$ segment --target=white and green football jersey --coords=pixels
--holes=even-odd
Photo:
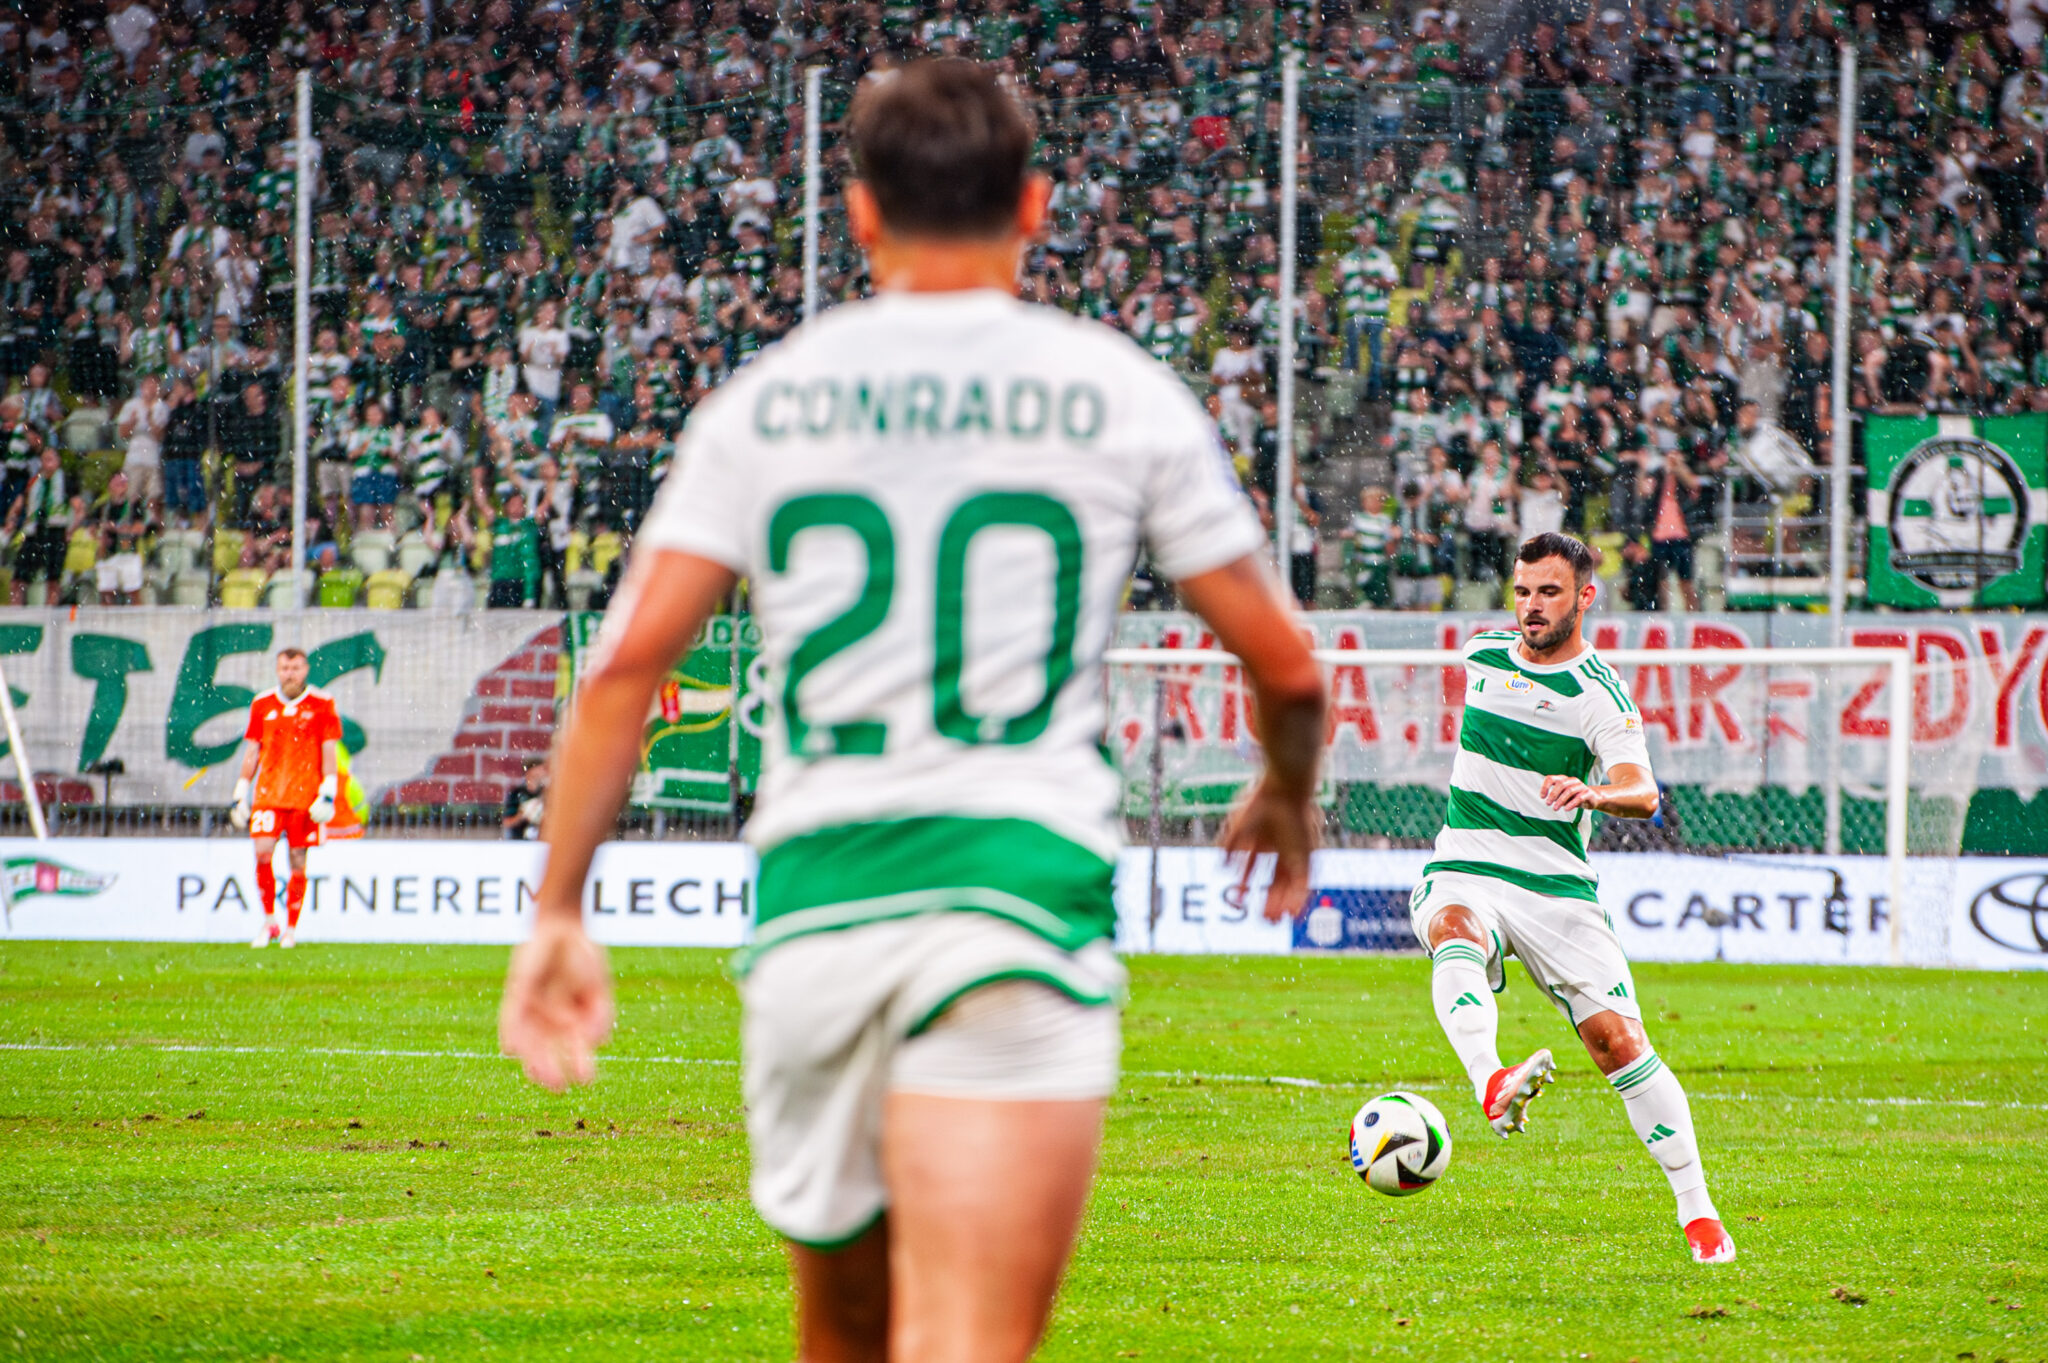
[[[801,933],[937,909],[995,912],[1071,948],[1110,932],[1109,872],[1119,837],[1120,779],[1099,748],[1106,721],[1100,663],[1139,547],[1170,578],[1197,574],[1264,550],[1264,538],[1206,417],[1180,379],[1112,329],[993,291],[887,295],[834,309],[743,369],[698,408],[682,435],[677,464],[637,536],[641,550],[676,549],[714,560],[751,579],[773,704],[758,800],[746,835],[763,853],[757,892],[757,948]]]
[[[1452,871],[1495,877],[1543,895],[1597,901],[1596,881],[1586,857],[1591,812],[1560,813],[1540,798],[1544,778],[1559,774],[1592,783],[1596,772],[1627,763],[1650,770],[1642,720],[1621,678],[1589,648],[1565,664],[1537,665],[1523,658],[1515,630],[1477,633],[1463,648],[1466,686],[1460,750],[1454,762],[1446,820],[1425,873]]]

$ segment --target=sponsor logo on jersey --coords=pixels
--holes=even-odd
[[[1517,693],[1525,693],[1533,690],[1533,683],[1527,678],[1516,672],[1505,683],[1506,690]]]

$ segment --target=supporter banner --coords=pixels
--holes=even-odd
[[[2048,413],[1986,418],[1873,416],[1866,419],[1864,447],[1869,476],[1867,593],[1870,604],[1905,607],[2028,606],[2044,601],[2044,545],[2048,545]]]
[[[22,723],[24,743],[39,773],[79,773],[110,757],[126,768],[112,783],[115,804],[228,804],[236,776],[235,759],[252,698],[275,684],[274,651],[289,645],[308,650],[312,681],[336,695],[355,775],[375,801],[413,804],[496,803],[527,758],[546,752],[553,724],[561,616],[543,612],[497,611],[475,613],[192,611],[111,608],[70,611],[0,610],[0,655]],[[98,802],[103,787],[98,779],[64,779],[50,792],[68,803]]]
[[[1654,853],[1595,855],[1603,906],[1632,959],[1878,965],[1891,961],[1893,907],[1884,859],[1868,857],[1696,857]],[[1247,891],[1215,848],[1162,848],[1155,871],[1148,849],[1129,849],[1122,855],[1116,890],[1122,950],[1179,954],[1285,954],[1293,951],[1414,950],[1406,909],[1428,852],[1328,850],[1317,854],[1309,909],[1297,922],[1265,922],[1262,877]],[[246,839],[0,839],[8,899],[3,935],[18,938],[156,940],[237,943],[253,937],[262,916]],[[537,843],[397,841],[346,843],[311,853],[304,941],[510,944],[526,936],[544,851]],[[585,892],[585,913],[599,939],[613,945],[735,947],[751,938],[754,892],[753,853],[737,842],[610,843],[602,849]],[[1905,964],[1985,969],[2048,969],[2048,860],[1969,858],[1913,860],[1899,935]],[[1156,874],[1156,914],[1146,911]]]
[[[642,807],[719,812],[732,810],[736,794],[752,793],[759,777],[764,695],[759,627],[745,617],[713,616],[705,625],[694,648],[665,681],[644,728],[641,763],[630,793],[631,802]],[[582,672],[603,618],[599,613],[578,613],[569,618],[569,685]],[[733,724],[735,697],[739,697],[739,724]]]
[[[1873,798],[1881,788],[1889,702],[1886,669],[1844,667],[1831,673],[1809,668],[1743,666],[1736,655],[1747,648],[1831,646],[1831,622],[1815,614],[1605,614],[1595,609],[1586,631],[1598,649],[1725,648],[1732,652],[1728,666],[1646,664],[1620,668],[1640,709],[1659,780],[1734,792],[1770,785],[1806,791],[1826,779],[1829,736],[1840,743],[1852,793]],[[1913,785],[1923,794],[2007,788],[2029,798],[2048,781],[2048,616],[1961,616],[1931,613],[1854,616],[1847,636],[1854,647],[1907,647],[1925,671],[1914,683]],[[1446,783],[1457,745],[1464,681],[1455,667],[1385,669],[1335,668],[1330,772],[1338,781]],[[1214,670],[1165,675],[1164,711],[1170,736],[1168,782],[1241,779],[1254,762],[1246,699],[1233,676]],[[1339,612],[1314,612],[1302,618],[1320,646],[1336,648],[1457,648],[1476,631],[1512,623],[1509,614]],[[1123,668],[1112,680],[1112,740],[1140,779],[1150,738],[1154,673]],[[1119,621],[1119,644],[1143,647],[1213,647],[1213,638],[1192,615],[1140,612]]]

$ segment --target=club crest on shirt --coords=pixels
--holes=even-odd
[[[1557,708],[1554,703],[1546,699],[1539,698],[1536,702],[1535,709],[1539,712],[1555,711]]]
[[[1525,693],[1533,690],[1533,683],[1528,679],[1517,672],[1509,678],[1505,684],[1506,689],[1515,693]]]

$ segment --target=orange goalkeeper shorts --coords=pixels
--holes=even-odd
[[[323,827],[312,820],[307,811],[299,809],[259,808],[252,811],[249,826],[250,837],[257,839],[282,838],[293,848],[307,848],[319,846],[323,841]]]

